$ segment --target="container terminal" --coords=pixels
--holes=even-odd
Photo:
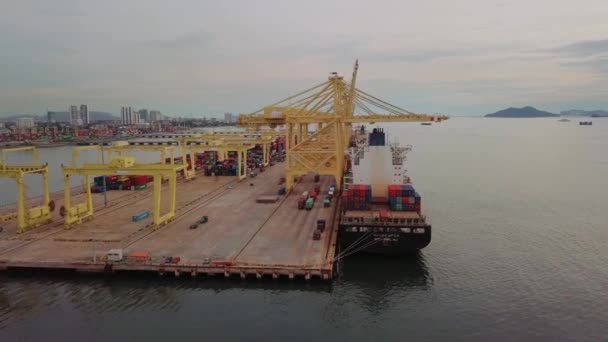
[[[239,123],[246,131],[203,134],[188,134],[153,136],[135,141],[113,143],[108,146],[95,145],[73,147],[72,164],[60,166],[65,188],[61,192],[48,193],[48,166],[38,162],[38,153],[33,146],[3,150],[0,165],[0,177],[14,179],[17,184],[16,204],[0,209],[0,270],[25,269],[70,270],[90,273],[149,272],[161,274],[253,278],[319,279],[328,280],[334,278],[337,262],[357,249],[342,254],[338,245],[344,175],[352,175],[350,156],[345,150],[354,138],[352,125],[356,123],[443,121],[445,116],[416,114],[390,104],[356,88],[357,62],[351,79],[348,83],[336,73],[331,73],[326,82],[255,112],[239,115]],[[27,198],[26,174],[41,175],[43,182],[42,197]],[[9,163],[5,155],[17,151],[32,152],[32,163],[16,165]],[[132,153],[135,149],[160,153],[158,163],[139,163]],[[96,150],[98,157],[97,163],[81,163],[78,155],[85,149]],[[69,177],[81,177],[83,186],[71,187]]]

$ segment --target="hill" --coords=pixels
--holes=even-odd
[[[602,110],[594,110],[590,111],[571,109],[572,110],[563,111],[559,113],[563,116],[585,116],[604,117],[608,117],[608,111]]]
[[[542,111],[530,106],[528,106],[521,108],[516,108],[512,107],[493,113],[485,115],[485,117],[511,118],[525,118],[548,117],[555,117],[559,115],[544,111]]]

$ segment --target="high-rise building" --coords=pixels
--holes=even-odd
[[[149,118],[148,111],[147,109],[143,109],[139,110],[139,118],[141,122],[149,122]]]
[[[18,118],[16,124],[18,128],[24,128],[33,127],[35,126],[34,119],[32,118]]]
[[[133,111],[132,107],[128,106],[126,107],[122,107],[121,110],[121,116],[122,124],[129,125],[139,124],[140,122],[139,116],[139,112],[135,111]]]
[[[154,122],[162,120],[162,116],[160,111],[152,110],[149,113],[149,122]]]
[[[224,113],[224,122],[228,124],[235,122],[236,120],[235,116],[231,113]]]
[[[54,112],[48,111],[47,114],[47,123],[51,124],[56,122],[56,113]]]
[[[81,124],[80,113],[78,107],[75,105],[70,105],[69,110],[69,119],[71,124],[74,125],[79,125]]]
[[[88,107],[87,105],[82,104],[80,107],[79,117],[81,121],[82,124],[88,124],[90,123]]]

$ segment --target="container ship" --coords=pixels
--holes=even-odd
[[[431,227],[425,216],[421,214],[421,197],[415,189],[406,173],[405,164],[407,152],[411,150],[411,146],[401,146],[395,143],[387,144],[384,130],[376,127],[368,134],[363,126],[354,131],[348,150],[349,159],[344,177],[344,190],[341,195],[341,209],[339,225],[339,238],[340,253],[347,254],[360,252],[382,254],[401,254],[414,253],[427,246],[431,240]]]

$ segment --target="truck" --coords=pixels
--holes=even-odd
[[[123,259],[123,250],[121,249],[112,249],[107,252],[106,257],[108,261],[115,262],[122,261]]]
[[[305,203],[305,209],[307,210],[311,210],[313,207],[314,203],[314,199],[312,198],[308,198]]]
[[[304,209],[305,207],[306,198],[302,197],[298,199],[298,209]]]

